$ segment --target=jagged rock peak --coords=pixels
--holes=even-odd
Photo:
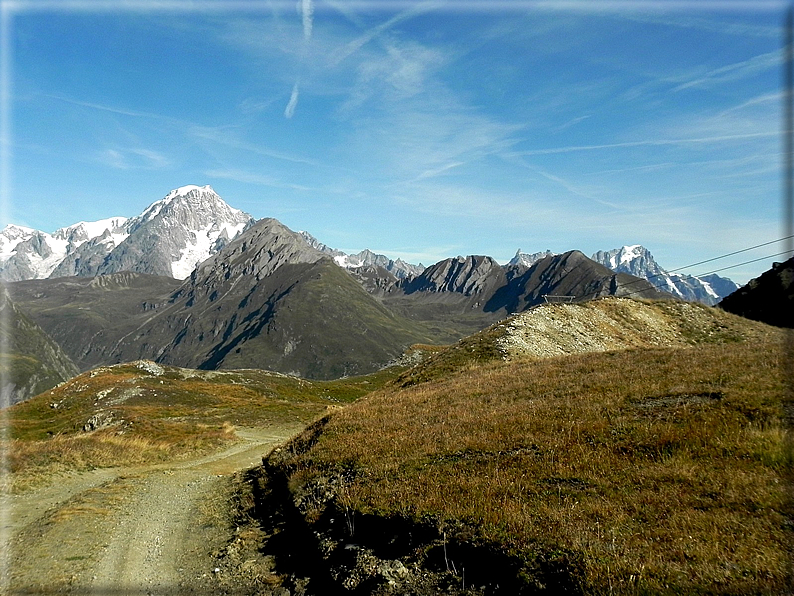
[[[194,272],[190,279],[197,283],[204,278],[214,278],[219,275],[225,278],[234,278],[241,275],[251,275],[261,279],[271,274],[284,264],[313,263],[323,258],[324,254],[310,245],[302,234],[293,231],[274,218],[265,218],[258,221],[211,258],[201,264]]]
[[[685,300],[696,301],[709,305],[714,305],[723,297],[735,290],[739,286],[729,279],[714,275],[699,277],[668,272],[657,263],[649,250],[642,245],[637,244],[606,251],[598,251],[592,256],[593,260],[600,263],[616,272],[627,273],[647,280],[660,290],[671,294]]]
[[[556,256],[557,253],[554,253],[549,250],[530,254],[521,252],[519,247],[514,257],[506,264],[509,266],[513,266],[522,265],[526,267],[529,267],[547,256]]]
[[[594,254],[592,259],[608,267],[613,270],[643,277],[647,274],[662,274],[662,270],[656,262],[648,249],[641,245],[628,245],[615,249],[607,251],[599,251]]]
[[[392,259],[385,255],[375,253],[367,248],[357,254],[348,254],[342,251],[332,248],[321,242],[307,232],[301,230],[300,235],[314,248],[332,257],[339,266],[349,270],[353,270],[362,267],[381,267],[399,279],[404,279],[421,274],[425,267],[421,263],[417,265],[405,262],[401,259]]]
[[[443,260],[427,268],[408,285],[406,289],[410,292],[418,291],[433,292],[457,292],[466,295],[471,295],[479,292],[483,289],[483,285],[497,269],[502,274],[502,268],[494,259],[488,256],[458,256]]]

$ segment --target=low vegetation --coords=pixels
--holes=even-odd
[[[653,347],[679,347],[703,344],[774,340],[783,341],[782,330],[700,304],[673,300],[654,300],[607,297],[601,299],[569,304],[544,304],[497,323],[456,343],[448,349],[432,353],[425,361],[401,374],[394,383],[404,386],[442,378],[475,364],[528,356],[541,358],[566,354]]]
[[[354,400],[391,379],[399,369],[384,371],[363,377],[317,382],[255,370],[225,371],[202,371],[160,366],[145,360],[133,363],[99,368],[76,377],[34,398],[1,411],[0,424],[6,461],[17,487],[46,480],[53,472],[145,463],[198,455],[235,440],[234,427],[273,425],[291,425],[298,429],[326,413],[329,409]]]
[[[291,493],[307,522],[324,531],[413,567],[435,568],[448,576],[450,593],[530,593],[563,590],[573,593],[779,593],[785,587],[792,508],[785,491],[787,431],[782,422],[784,352],[779,341],[701,343],[693,347],[628,350],[511,361],[492,360],[458,367],[456,375],[425,375],[432,380],[402,388],[382,389],[335,414],[274,461],[288,474]],[[405,536],[429,535],[423,544]]]

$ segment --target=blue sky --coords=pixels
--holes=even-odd
[[[136,215],[174,188],[189,184],[210,185],[231,205],[258,217],[275,217],[294,230],[306,230],[329,245],[352,253],[366,248],[426,265],[449,256],[486,253],[505,263],[520,247],[524,252],[581,250],[587,254],[628,244],[645,244],[663,267],[671,269],[782,237],[781,106],[783,3],[362,1],[70,1],[3,1],[6,140],[3,220],[51,232],[75,222]],[[785,249],[779,244],[685,271],[695,275]],[[775,258],[720,273],[743,283],[764,271]]]

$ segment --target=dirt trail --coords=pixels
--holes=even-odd
[[[73,475],[43,489],[20,495],[5,496],[2,504],[11,515],[4,515],[4,558],[7,567],[0,593],[17,594],[41,594],[68,593],[96,596],[198,594],[210,592],[213,569],[210,553],[229,539],[229,531],[224,522],[231,488],[228,475],[258,465],[263,455],[301,430],[300,426],[238,429],[237,434],[242,441],[223,451],[196,460],[139,468],[116,468]]]

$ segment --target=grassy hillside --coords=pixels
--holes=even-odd
[[[76,377],[25,402],[0,411],[0,432],[5,438],[9,465],[18,485],[45,479],[54,472],[150,462],[199,454],[235,440],[233,431],[236,426],[294,425],[297,429],[323,415],[328,409],[351,401],[380,386],[397,373],[389,371],[337,381],[313,382],[258,370],[202,371],[157,365],[147,360],[99,368]]]
[[[697,303],[668,300],[648,300],[608,297],[586,302],[570,304],[545,304],[495,324],[434,355],[418,366],[403,373],[397,382],[403,386],[445,376],[476,363],[525,357],[546,358],[569,354],[655,347],[679,347],[728,342],[783,340],[782,331],[773,327]]]
[[[110,347],[152,315],[155,305],[166,302],[168,298],[181,284],[180,280],[130,272],[124,272],[107,276],[91,277],[72,277],[23,281],[6,284],[12,299],[52,338],[59,344],[82,372],[108,362]]]
[[[3,398],[6,404],[11,404],[26,400],[32,396],[47,390],[73,376],[79,372],[76,366],[53,340],[37,325],[30,320],[8,297],[3,288],[0,298],[0,343],[6,351],[0,354],[0,377],[3,383]]]
[[[701,342],[692,347],[651,348],[469,364],[455,374],[400,389],[383,389],[335,414],[288,450],[272,455],[270,466],[287,474],[292,498],[307,522],[320,535],[323,555],[349,593],[432,593],[438,588],[449,594],[620,593],[779,593],[786,584],[789,538],[785,530],[793,512],[785,491],[786,431],[782,419],[784,355],[779,341]]]

